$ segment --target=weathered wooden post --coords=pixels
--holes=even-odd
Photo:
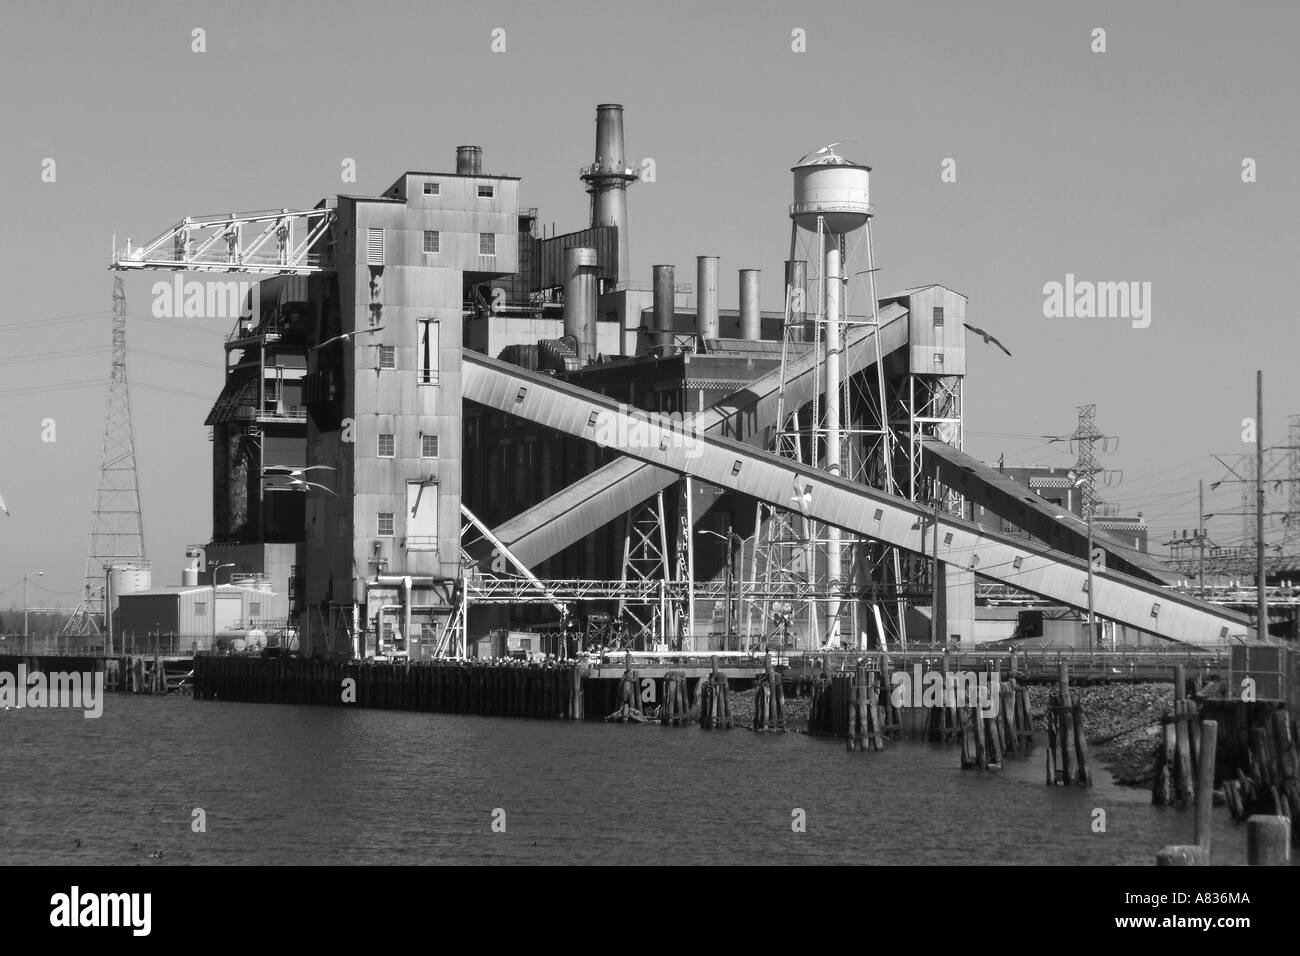
[[[1193,845],[1176,845],[1166,847],[1159,851],[1156,862],[1158,866],[1208,866],[1210,862],[1210,852],[1201,846]]]
[[[1204,721],[1199,723],[1202,748],[1196,792],[1194,841],[1209,853],[1211,849],[1211,833],[1215,760],[1217,736],[1217,721]]]
[[[1248,864],[1254,866],[1273,866],[1290,865],[1291,821],[1286,817],[1278,815],[1253,815],[1247,821],[1247,836]]]

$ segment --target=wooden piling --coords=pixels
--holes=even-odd
[[[1247,821],[1247,846],[1248,864],[1254,866],[1281,866],[1290,864],[1291,822],[1288,818],[1278,815],[1261,815],[1252,815]]]
[[[1159,851],[1156,862],[1157,866],[1208,866],[1210,862],[1208,850],[1198,845],[1177,845],[1166,847]]]
[[[1213,721],[1204,721],[1197,724],[1204,747],[1200,763],[1195,802],[1195,842],[1209,853],[1211,849],[1211,834],[1215,757],[1215,752],[1217,737],[1217,723]]]

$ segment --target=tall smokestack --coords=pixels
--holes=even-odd
[[[720,337],[718,305],[718,277],[719,259],[715,256],[698,256],[697,261],[697,333],[707,339],[716,339]]]
[[[618,104],[602,104],[597,106],[595,155],[593,165],[584,169],[581,176],[592,198],[591,227],[612,226],[617,227],[617,282],[626,282],[630,278],[627,227],[626,186],[638,177],[627,164],[624,154],[623,107]]]
[[[565,335],[575,337],[579,360],[585,364],[593,360],[597,352],[597,279],[599,273],[597,251],[591,248],[571,247],[565,250],[564,275],[564,303],[563,318]]]
[[[803,260],[786,260],[785,265],[785,278],[790,310],[790,321],[793,327],[797,329],[796,341],[803,341],[807,314],[807,263]]]
[[[745,340],[756,341],[761,340],[761,316],[759,306],[759,291],[760,269],[741,269],[739,273],[740,313],[740,337]]]
[[[661,354],[668,354],[672,347],[675,304],[675,270],[673,265],[654,265],[653,270],[653,313],[654,341],[656,345],[662,347]]]
[[[468,145],[457,147],[457,156],[456,173],[463,175],[481,175],[482,148],[478,146]]]

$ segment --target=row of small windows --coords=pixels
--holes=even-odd
[[[416,351],[418,363],[417,380],[420,385],[437,385],[439,381],[440,326],[437,319],[420,319]],[[397,360],[396,347],[389,345],[378,345],[377,350],[377,361],[379,370],[397,370]]]
[[[193,606],[195,617],[206,617],[208,605],[206,601],[195,601]],[[249,613],[250,619],[260,618],[261,614],[261,604],[258,602],[250,602],[249,607]]]
[[[423,253],[432,255],[440,253],[440,233],[436,230],[423,230]],[[491,257],[496,256],[496,233],[479,233],[479,255]]]
[[[476,185],[476,193],[478,198],[485,198],[490,199],[495,197],[495,188],[494,184],[481,183]],[[427,196],[440,196],[440,183],[433,181],[427,181],[423,183],[423,194]]]
[[[369,227],[367,231],[367,264],[372,265],[384,265],[384,231],[382,227]],[[485,257],[495,257],[497,253],[497,235],[493,233],[478,233],[479,254]],[[423,230],[422,252],[427,255],[435,255],[440,253],[440,232],[436,230]]]
[[[392,458],[396,456],[396,435],[388,433],[382,433],[377,436],[377,456],[383,458]],[[425,458],[437,458],[439,454],[439,440],[437,435],[421,434],[421,448],[420,457]]]

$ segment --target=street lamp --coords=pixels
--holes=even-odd
[[[735,533],[729,524],[726,535],[710,530],[698,530],[698,534],[712,536],[724,541],[727,547],[726,556],[725,599],[724,622],[724,650],[729,650],[729,644],[732,631],[732,610],[734,579],[734,541],[740,541],[743,550],[744,539]]]
[[[216,644],[216,613],[217,591],[217,578],[219,570],[227,567],[232,568],[236,566],[235,563],[218,563],[209,565],[212,572],[212,606],[210,611],[212,624],[211,631],[211,639],[210,650],[215,650]]]
[[[27,650],[26,646],[28,639],[28,580],[30,576],[44,576],[45,571],[35,571],[24,575],[24,626],[23,630],[24,644],[24,653]]]

